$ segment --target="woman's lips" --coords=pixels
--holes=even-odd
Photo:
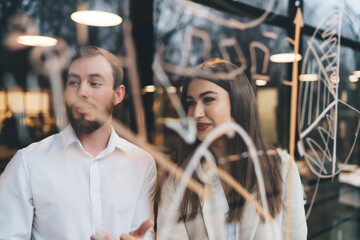
[[[205,123],[197,123],[197,131],[202,131],[208,128],[211,124]]]

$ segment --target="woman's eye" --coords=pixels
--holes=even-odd
[[[214,98],[210,97],[206,97],[202,100],[206,103],[209,103],[215,100]]]
[[[187,101],[187,107],[190,107],[195,105],[195,102],[193,101]]]

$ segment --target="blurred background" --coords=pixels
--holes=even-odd
[[[181,81],[188,70],[207,59],[217,57],[229,60],[244,70],[253,87],[266,136],[274,147],[289,149],[289,138],[293,60],[277,60],[272,57],[276,54],[294,53],[294,46],[298,46],[302,59],[298,61],[299,85],[297,123],[295,157],[301,175],[306,197],[306,208],[308,216],[309,239],[360,239],[360,172],[359,168],[360,146],[358,142],[360,98],[359,80],[360,74],[360,0],[206,0],[182,1],[174,0],[97,0],[79,1],[1,0],[0,8],[0,173],[17,150],[60,131],[66,122],[58,113],[62,111],[62,94],[64,72],[76,48],[83,45],[96,45],[117,55],[124,63],[127,93],[124,101],[117,108],[113,116],[137,133],[137,111],[144,111],[146,125],[147,139],[161,151],[170,154],[177,150],[180,136],[163,125],[167,118],[180,118],[169,96],[181,96]],[[121,16],[122,22],[110,26],[94,26],[89,23],[79,23],[70,15],[79,10],[91,10],[104,11]],[[299,42],[294,38],[296,29],[294,21],[298,8],[302,11],[303,21]],[[24,42],[18,37],[31,35],[52,37],[49,42]],[[164,79],[152,69],[155,62],[159,62],[169,85],[162,84]],[[328,114],[317,118],[320,113],[313,113],[318,108],[325,110],[336,99]],[[144,110],[135,107],[133,99],[138,92]],[[306,126],[316,126],[311,133],[305,134]],[[131,84],[139,79],[138,86]],[[103,22],[100,18],[95,23]]]

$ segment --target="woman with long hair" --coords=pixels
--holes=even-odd
[[[215,175],[210,177],[210,182],[199,176],[207,162],[203,156],[192,177],[207,189],[211,189],[212,198],[206,197],[202,198],[188,188],[184,192],[179,209],[176,213],[176,220],[169,230],[168,239],[270,239],[274,236],[278,239],[285,239],[287,225],[289,221],[291,230],[290,239],[306,239],[307,231],[304,209],[303,192],[299,175],[296,166],[284,152],[272,149],[267,142],[261,129],[255,98],[251,85],[244,74],[236,74],[237,67],[231,63],[220,59],[212,59],[200,65],[191,77],[184,78],[181,101],[188,117],[196,120],[196,129],[197,141],[190,145],[182,143],[175,160],[181,168],[186,169],[196,150],[211,132],[217,127],[228,122],[235,122],[245,130],[253,141],[264,181],[265,195],[269,213],[275,221],[274,225],[275,234],[270,236],[268,230],[266,220],[253,205],[234,189]],[[243,187],[260,205],[265,206],[260,196],[260,183],[257,177],[253,160],[246,144],[241,136],[237,134],[233,137],[220,136],[208,147],[214,157],[216,166],[225,171]],[[170,207],[181,181],[165,174],[159,183],[158,200],[157,234],[162,233],[167,224]],[[289,186],[292,181],[292,196],[288,195]],[[289,170],[293,170],[291,182],[289,178]],[[207,203],[210,199],[216,199],[210,203]],[[289,210],[291,205],[291,215]]]

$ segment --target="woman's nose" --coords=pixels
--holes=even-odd
[[[205,115],[204,112],[204,108],[202,104],[201,103],[197,103],[199,104],[196,104],[194,111],[194,117],[196,118],[203,117]]]

